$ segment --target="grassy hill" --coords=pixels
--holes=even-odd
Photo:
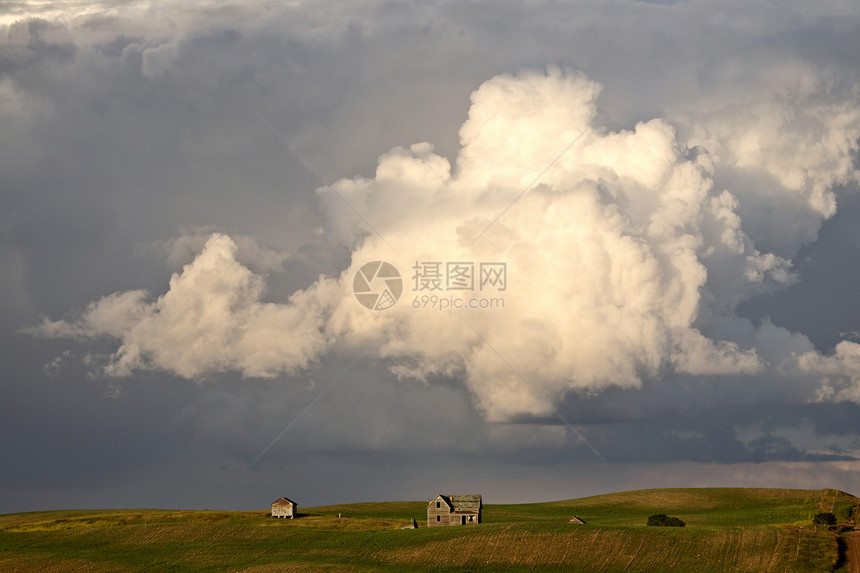
[[[102,572],[107,571],[238,571],[261,572],[314,571],[452,571],[463,568],[473,571],[624,571],[628,572],[689,571],[704,572],[829,571],[840,564],[837,532],[810,523],[815,513],[831,511],[845,524],[860,499],[836,490],[801,490],[712,488],[644,490],[548,503],[484,506],[484,522],[481,526],[425,528],[426,502],[394,502],[354,504],[301,509],[300,519],[272,520],[266,511],[238,512],[141,510],[63,511],[0,515],[0,571]],[[648,515],[663,512],[687,522],[684,528],[645,527]],[[419,523],[419,530],[399,530],[414,517]],[[583,526],[566,522],[574,514],[587,522]]]

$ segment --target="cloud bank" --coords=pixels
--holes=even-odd
[[[108,338],[117,342],[116,351],[99,363],[103,375],[120,377],[151,368],[194,380],[225,370],[262,378],[300,372],[332,351],[377,356],[401,377],[429,381],[439,376],[462,379],[487,420],[508,420],[525,415],[547,415],[570,391],[591,395],[610,387],[635,388],[670,374],[806,380],[809,400],[859,400],[858,379],[852,374],[860,345],[842,341],[833,357],[820,354],[804,336],[766,323],[756,326],[734,313],[739,303],[793,284],[792,258],[815,238],[822,223],[837,212],[837,188],[857,184],[854,164],[860,120],[856,86],[842,86],[808,68],[784,68],[749,89],[679,105],[675,113],[617,129],[599,109],[602,86],[580,72],[554,67],[495,76],[473,91],[454,166],[427,142],[394,148],[380,156],[374,177],[341,179],[316,190],[329,221],[327,234],[350,250],[350,265],[338,276],[324,276],[280,302],[266,302],[265,272],[285,261],[270,253],[256,273],[239,261],[237,241],[219,232],[208,237],[194,260],[172,276],[168,290],[154,301],[143,291],[120,292],[101,298],[66,320],[46,320],[30,332],[53,337]],[[504,308],[445,312],[412,305],[424,294],[413,282],[413,266],[421,262],[505,262],[508,282],[503,294]],[[351,288],[359,266],[379,259],[398,267],[407,286],[402,299],[391,309],[374,313],[357,303]],[[179,238],[173,246],[199,245],[198,239]]]
[[[264,507],[273,495],[294,492],[303,504],[422,498],[438,491],[479,491],[496,502],[559,499],[664,484],[859,488],[858,375],[860,245],[857,134],[860,10],[844,0],[723,2],[626,0],[423,2],[249,1],[233,5],[210,1],[26,2],[0,4],[0,384],[6,407],[0,419],[0,512],[75,507]],[[387,311],[368,311],[351,292],[357,269],[377,259],[391,262],[402,274],[403,297]],[[446,282],[449,262],[482,264],[505,263],[507,283],[478,284],[475,291],[452,290]],[[429,285],[434,261],[441,265],[441,291],[415,290],[415,262]],[[486,308],[436,309],[461,297]]]

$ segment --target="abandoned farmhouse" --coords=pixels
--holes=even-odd
[[[481,523],[482,501],[481,495],[446,495],[438,494],[434,499],[430,500],[427,510],[428,527],[456,525],[472,525]]]

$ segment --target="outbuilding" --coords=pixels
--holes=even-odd
[[[272,510],[271,517],[284,518],[288,517],[293,519],[297,514],[297,504],[294,502],[284,497],[280,497],[271,504]]]

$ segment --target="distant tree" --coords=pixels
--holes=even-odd
[[[684,527],[686,524],[681,519],[674,517],[670,517],[665,514],[657,514],[649,516],[647,523],[648,526]]]
[[[836,518],[834,514],[830,512],[822,512],[824,513],[819,513],[814,516],[813,521],[814,524],[832,525],[836,525]]]

